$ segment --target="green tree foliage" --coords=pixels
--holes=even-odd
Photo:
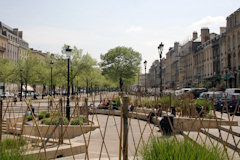
[[[74,47],[71,53],[70,62],[70,83],[73,88],[77,86],[82,87],[86,87],[86,81],[88,81],[88,87],[114,87],[118,86],[118,81],[121,76],[124,81],[125,85],[131,84],[135,80],[136,76],[139,71],[140,67],[141,55],[137,52],[130,48],[123,47],[119,47],[112,49],[105,55],[101,55],[102,61],[99,66],[97,61],[88,54],[83,54],[83,50],[76,47]],[[52,74],[53,80],[53,85],[65,88],[67,87],[67,57],[63,54],[56,54],[53,56],[47,55],[44,59],[32,53],[31,50],[27,50],[27,58],[23,60],[19,60],[17,64],[15,64],[6,58],[0,59],[0,82],[7,83],[7,82],[20,84],[21,79],[25,86],[30,85],[34,86],[39,85],[43,85],[43,94],[45,91],[46,86],[50,86],[51,82],[51,69],[50,62],[53,61],[53,70]],[[61,49],[65,50],[67,46],[65,44]]]
[[[14,64],[7,58],[1,58],[0,61],[0,82],[3,82],[4,86],[6,84],[4,83],[11,82],[13,80],[14,76],[13,77],[14,73],[13,75],[14,71],[13,73],[14,69]]]
[[[26,60],[19,60],[18,65],[17,63],[15,75],[18,80],[21,76],[22,78],[23,83],[25,83],[25,88],[28,84],[33,85],[39,84],[42,82],[39,79],[39,74],[37,74],[39,70],[40,69],[42,68],[41,63],[41,61],[37,55],[34,55],[30,53],[32,51],[27,51],[29,52],[28,56],[29,55]],[[22,73],[20,73],[20,70],[22,70]]]
[[[105,54],[100,56],[102,61],[100,64],[103,74],[113,81],[120,81],[120,79],[122,79],[125,86],[132,84],[134,82],[138,72],[140,71],[141,54],[140,53],[135,51],[131,48],[123,47],[118,47],[111,49]]]

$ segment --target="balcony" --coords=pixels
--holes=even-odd
[[[1,46],[0,45],[0,50],[1,52],[5,52],[6,50],[6,48]]]

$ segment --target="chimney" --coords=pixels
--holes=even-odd
[[[210,39],[209,34],[209,29],[207,28],[201,28],[201,42],[203,43],[209,40]]]
[[[197,40],[198,34],[195,30],[193,33],[192,40],[194,41],[196,38]]]
[[[226,31],[226,27],[220,27],[220,34],[227,32]]]
[[[18,35],[18,28],[14,28],[13,31],[13,32],[17,37]]]
[[[179,43],[180,42],[175,42],[174,45],[174,51],[178,51]]]
[[[23,31],[19,31],[19,35],[18,33],[19,38],[21,38],[22,40],[23,35]]]

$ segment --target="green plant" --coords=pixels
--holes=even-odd
[[[19,139],[18,139],[7,138],[2,140],[0,150],[0,159],[3,160],[34,160],[39,159],[39,157],[33,156],[25,156],[26,149],[25,151],[24,147],[26,144],[27,146],[27,144],[26,140],[21,138]]]
[[[212,109],[212,107],[211,103],[204,99],[197,99],[195,100],[194,101],[194,106],[195,106],[197,111],[198,111],[199,114],[200,112],[204,107],[207,113],[208,112]]]
[[[32,115],[28,115],[27,117],[27,121],[31,121],[33,119]]]
[[[47,118],[49,118],[51,116],[50,112],[47,112],[45,116]]]
[[[173,138],[173,139],[169,137],[163,137],[159,138],[157,137],[152,138],[152,139],[150,144],[144,146],[141,151],[140,154],[143,160],[183,160],[187,159],[188,160],[223,160],[227,159],[227,158],[226,154],[222,154],[221,148],[217,147],[213,147],[205,146],[207,145],[202,146],[190,140],[186,139],[179,141]]]
[[[38,118],[39,120],[50,117],[51,114],[48,112],[44,110],[43,112],[42,110],[38,116]]]
[[[4,139],[3,139],[1,143],[2,146],[5,146],[5,149],[10,149],[16,147],[20,147],[26,145],[27,143],[25,139],[21,138],[17,139],[8,138]]]
[[[55,125],[59,123],[60,117],[49,117],[51,118],[46,118],[42,119],[41,123],[47,125]],[[63,117],[63,123],[64,125],[68,125],[68,121],[69,122],[67,118],[65,117]]]
[[[83,122],[84,118],[81,114],[80,116],[76,117],[71,121],[71,125],[81,125],[79,124],[83,125]]]
[[[217,117],[213,114],[208,113],[205,117],[205,118],[212,119],[216,119]]]

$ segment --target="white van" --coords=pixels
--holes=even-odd
[[[240,93],[240,88],[228,88],[225,90],[225,93],[228,93],[226,94],[231,93]]]

